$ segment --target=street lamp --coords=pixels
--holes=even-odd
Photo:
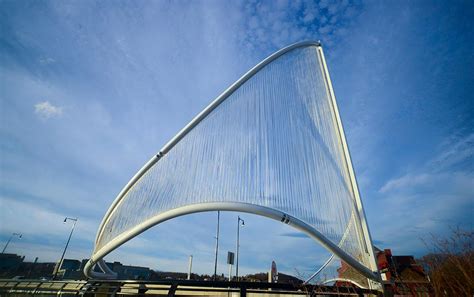
[[[214,281],[217,281],[217,264],[218,258],[219,240],[219,231],[220,215],[220,211],[217,211],[217,223],[216,238],[215,236],[216,241],[215,258],[214,272],[214,276],[213,277]]]
[[[18,233],[12,233],[12,234],[8,240],[5,246],[2,251],[2,255],[4,253],[9,244],[13,237],[17,236],[20,240],[22,238],[22,234]]]
[[[66,251],[73,233],[75,226],[78,220],[79,219],[75,218],[66,217],[63,222],[64,223],[65,223],[69,220],[74,221],[72,228],[70,233],[66,244],[60,260],[59,263],[59,265],[55,271],[53,278],[53,280],[55,280],[57,276],[58,272],[62,265]]]
[[[238,270],[239,264],[239,245],[240,247],[239,241],[240,227],[241,225],[244,226],[244,220],[242,219],[238,216],[237,231],[237,236],[236,253],[236,279],[238,282],[239,278]]]

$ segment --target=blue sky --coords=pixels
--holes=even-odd
[[[451,225],[473,229],[474,196],[474,98],[473,3],[468,1],[453,2],[407,1],[261,1],[238,2],[224,1],[1,1],[0,6],[0,103],[0,243],[4,244],[12,232],[22,232],[25,238],[12,242],[7,251],[25,255],[28,260],[55,261],[60,257],[70,226],[61,223],[66,215],[80,218],[66,257],[86,258],[90,255],[96,230],[103,215],[115,196],[134,173],[175,134],[212,100],[256,63],[281,47],[300,40],[322,40],[373,238],[379,247],[393,249],[394,253],[422,255],[427,249],[420,239],[431,234],[445,234]],[[138,237],[107,257],[128,264],[148,266],[154,269],[186,271],[188,255],[193,254],[196,273],[212,273],[216,213],[190,215],[167,222]],[[308,275],[328,254],[309,239],[282,224],[244,214],[246,225],[242,232],[240,271],[246,273],[268,270],[273,259],[285,273]],[[219,272],[226,273],[225,252],[235,249],[236,213],[223,213]]]

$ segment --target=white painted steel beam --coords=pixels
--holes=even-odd
[[[320,46],[317,48],[319,56],[322,61],[324,72],[332,103],[332,107],[339,132],[340,139],[342,146],[345,158],[347,170],[348,170],[355,200],[358,220],[359,224],[356,226],[360,233],[362,233],[359,237],[365,246],[365,251],[369,254],[370,268],[377,273],[377,277],[376,282],[379,284],[374,284],[377,290],[382,288],[378,285],[381,283],[381,279],[371,238],[362,201],[361,199],[357,181],[354,171],[349,149],[347,143],[343,126],[340,116],[336,99],[323,51],[322,47]],[[372,287],[369,280],[369,287]]]

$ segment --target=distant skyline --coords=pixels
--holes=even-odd
[[[88,1],[5,1],[0,3],[0,249],[13,232],[23,233],[23,238],[13,240],[6,251],[27,256],[25,260],[58,261],[71,225],[61,223],[66,216],[80,218],[65,258],[83,259],[90,256],[99,223],[113,199],[135,172],[173,136],[210,102],[249,69],[275,51],[294,42],[305,40],[322,40],[374,244],[381,248],[391,248],[394,254],[422,255],[428,251],[421,239],[432,234],[445,235],[451,226],[473,229],[474,194],[474,53],[472,49],[474,5],[471,1],[419,1],[409,2],[387,1],[176,1],[122,2]],[[195,273],[213,274],[216,212],[182,217],[163,223],[139,236],[106,257],[107,261],[119,261],[127,265],[138,265],[165,271],[187,271],[188,255],[193,254]],[[240,274],[268,271],[273,259],[283,273],[307,276],[326,260],[328,253],[307,237],[285,225],[252,215],[242,214],[246,224],[241,231]],[[218,273],[227,274],[226,253],[234,250],[237,213],[221,214],[221,235]]]

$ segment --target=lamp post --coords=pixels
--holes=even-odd
[[[69,220],[74,221],[73,225],[66,244],[60,260],[59,263],[59,265],[55,271],[53,278],[53,280],[55,280],[57,276],[58,272],[62,265],[66,251],[68,246],[74,230],[77,222],[78,220],[79,219],[75,218],[66,217],[63,222],[64,223],[65,223]]]
[[[237,236],[236,253],[236,280],[239,281],[238,266],[239,268],[239,248],[240,244],[239,241],[240,227],[241,225],[244,226],[244,220],[242,219],[238,216],[237,231]]]
[[[219,239],[219,229],[220,215],[220,211],[217,211],[217,222],[216,239],[215,259],[214,272],[214,276],[213,278],[215,282],[217,279],[217,265],[218,257]]]
[[[9,244],[13,237],[17,236],[20,240],[22,238],[22,234],[18,233],[12,233],[12,234],[8,240],[5,246],[2,251],[2,255],[4,253]]]

